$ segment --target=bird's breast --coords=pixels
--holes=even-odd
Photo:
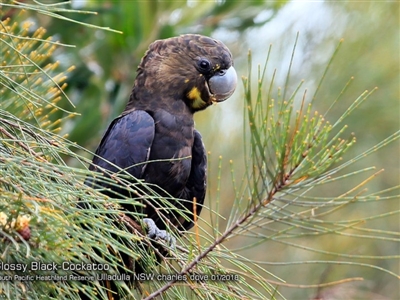
[[[154,114],[155,122],[155,134],[152,146],[150,152],[149,162],[146,167],[145,176],[146,181],[157,185],[162,189],[166,191],[173,196],[178,197],[181,193],[185,186],[190,174],[192,158],[192,150],[194,138],[194,133],[193,120],[185,118],[181,115],[175,115],[165,112],[161,112]]]

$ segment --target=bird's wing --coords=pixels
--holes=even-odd
[[[99,146],[96,151],[92,164],[89,169],[94,170],[98,169],[97,166],[116,173],[123,169],[136,178],[141,180],[146,165],[145,163],[148,159],[154,136],[154,120],[147,112],[140,110],[134,110],[115,119],[111,124],[103,137]]]
[[[207,160],[206,151],[202,139],[201,134],[196,130],[194,130],[194,143],[192,149],[192,163],[191,168],[190,175],[185,188],[182,198],[190,201],[184,203],[186,208],[194,213],[196,213],[197,217],[200,215],[204,201],[206,193],[207,167]],[[182,225],[187,231],[195,224],[191,221],[185,220]],[[194,205],[194,198],[196,198],[196,212],[193,211]],[[189,219],[193,219],[192,215]]]
[[[196,197],[198,204],[203,204],[206,192],[206,184],[207,164],[207,160],[206,151],[200,134],[196,129],[194,132],[194,142],[192,150],[192,167],[190,176],[188,181],[188,185],[192,185],[193,197]],[[201,214],[200,213],[202,206],[197,208],[197,214]]]

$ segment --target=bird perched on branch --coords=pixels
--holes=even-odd
[[[137,71],[137,75],[130,98],[125,109],[108,127],[95,153],[90,169],[109,174],[126,172],[135,178],[149,183],[158,194],[169,201],[174,210],[169,210],[163,218],[159,213],[166,203],[156,199],[146,199],[146,195],[135,195],[128,189],[90,178],[84,183],[100,189],[113,198],[124,196],[128,198],[139,197],[145,203],[144,208],[133,205],[123,204],[124,212],[129,217],[129,212],[142,213],[146,216],[144,220],[148,228],[148,235],[155,239],[168,237],[165,230],[170,225],[179,230],[189,230],[194,224],[195,215],[199,215],[204,201],[206,190],[206,153],[200,133],[194,128],[193,116],[195,112],[203,110],[214,103],[223,101],[230,97],[236,88],[237,76],[233,66],[232,56],[228,48],[221,42],[208,37],[192,34],[188,34],[153,42],[142,59]],[[114,293],[114,298],[118,299],[118,293]],[[86,206],[80,201],[80,208]],[[124,256],[124,264],[129,265],[126,260]]]
[[[232,56],[228,48],[220,41],[204,36],[193,34],[188,34],[156,41],[150,45],[137,70],[137,75],[129,101],[124,111],[110,124],[97,149],[90,170],[104,169],[118,173],[118,167],[124,170],[137,179],[141,179],[160,188],[156,191],[162,195],[184,200],[172,204],[181,209],[187,211],[187,217],[170,213],[168,218],[171,223],[180,229],[189,230],[193,225],[193,209],[199,214],[205,197],[206,187],[206,153],[200,133],[194,128],[193,113],[206,109],[211,104],[226,100],[235,91],[237,76],[233,66]],[[157,202],[145,207],[143,213],[149,218],[147,224],[151,226],[151,219],[159,229],[165,229],[165,223],[156,212]],[[111,190],[124,194],[127,192],[108,185]],[[131,207],[126,206],[128,213]]]

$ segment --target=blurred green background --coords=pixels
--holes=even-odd
[[[94,152],[106,127],[124,108],[134,81],[137,66],[148,45],[154,40],[186,33],[200,33],[222,40],[231,50],[235,59],[235,67],[239,76],[247,76],[247,51],[251,48],[255,65],[264,63],[270,44],[272,44],[272,52],[267,73],[267,85],[276,67],[276,87],[283,86],[297,32],[299,36],[289,83],[289,91],[293,91],[302,78],[309,97],[313,94],[329,60],[340,39],[344,41],[315,100],[315,109],[323,113],[337,96],[353,75],[354,79],[344,96],[327,117],[333,123],[363,91],[378,87],[377,91],[347,119],[348,135],[353,132],[357,138],[357,143],[344,157],[350,158],[371,147],[399,129],[400,110],[399,105],[399,2],[305,1],[107,1],[102,0],[90,1],[79,0],[71,2],[71,7],[94,11],[99,14],[65,14],[76,20],[120,30],[124,34],[119,34],[86,27],[41,15],[32,14],[30,19],[40,26],[45,26],[50,34],[61,42],[76,45],[76,48],[60,48],[55,57],[65,67],[75,65],[77,69],[69,76],[67,92],[75,107],[66,102],[63,107],[81,114],[64,124],[62,133],[68,133],[71,140]],[[233,161],[235,178],[240,181],[245,167],[243,149],[243,89],[240,83],[233,97],[224,103],[213,106],[195,116],[197,129],[202,133],[206,147],[210,154],[208,201],[216,199],[219,156],[222,156],[221,202],[220,213],[228,217],[234,196],[229,161]],[[355,276],[365,277],[364,282],[345,284],[320,290],[283,287],[278,288],[288,299],[312,299],[323,294],[326,299],[400,299],[398,279],[376,269],[349,265],[306,264],[283,266],[270,264],[267,269],[290,284],[315,284]],[[333,252],[373,256],[399,255],[399,243],[377,240],[348,238],[338,235],[315,238],[296,239],[295,243]],[[398,140],[350,167],[347,172],[374,165],[377,170],[384,168],[385,172],[368,185],[369,191],[379,191],[399,184],[400,146]],[[343,258],[307,251],[282,244],[270,242],[241,254],[256,260],[274,263],[307,260],[347,260]],[[342,211],[344,219],[366,217],[399,209],[399,199],[373,204],[351,206],[352,210]],[[368,176],[362,175],[318,189],[319,194],[329,196],[344,193]],[[369,228],[399,232],[398,214],[369,222]],[[383,267],[399,274],[398,261],[372,258],[361,262]],[[61,111],[50,118],[62,118]],[[208,218],[206,211],[202,217]]]

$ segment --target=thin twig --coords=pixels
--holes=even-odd
[[[273,198],[271,197],[279,191],[275,190],[276,191],[268,196],[272,198],[266,199],[266,200],[261,202],[255,206],[245,215],[241,218],[235,223],[208,247],[205,251],[201,253],[185,268],[176,276],[176,279],[172,280],[142,300],[148,300],[153,299],[158,296],[165,291],[172,287],[174,283],[178,281],[178,277],[179,278],[187,273],[194,267],[204,258],[219,245],[225,241],[231,234],[235,230],[248,219],[252,216],[267,203],[269,203]]]

